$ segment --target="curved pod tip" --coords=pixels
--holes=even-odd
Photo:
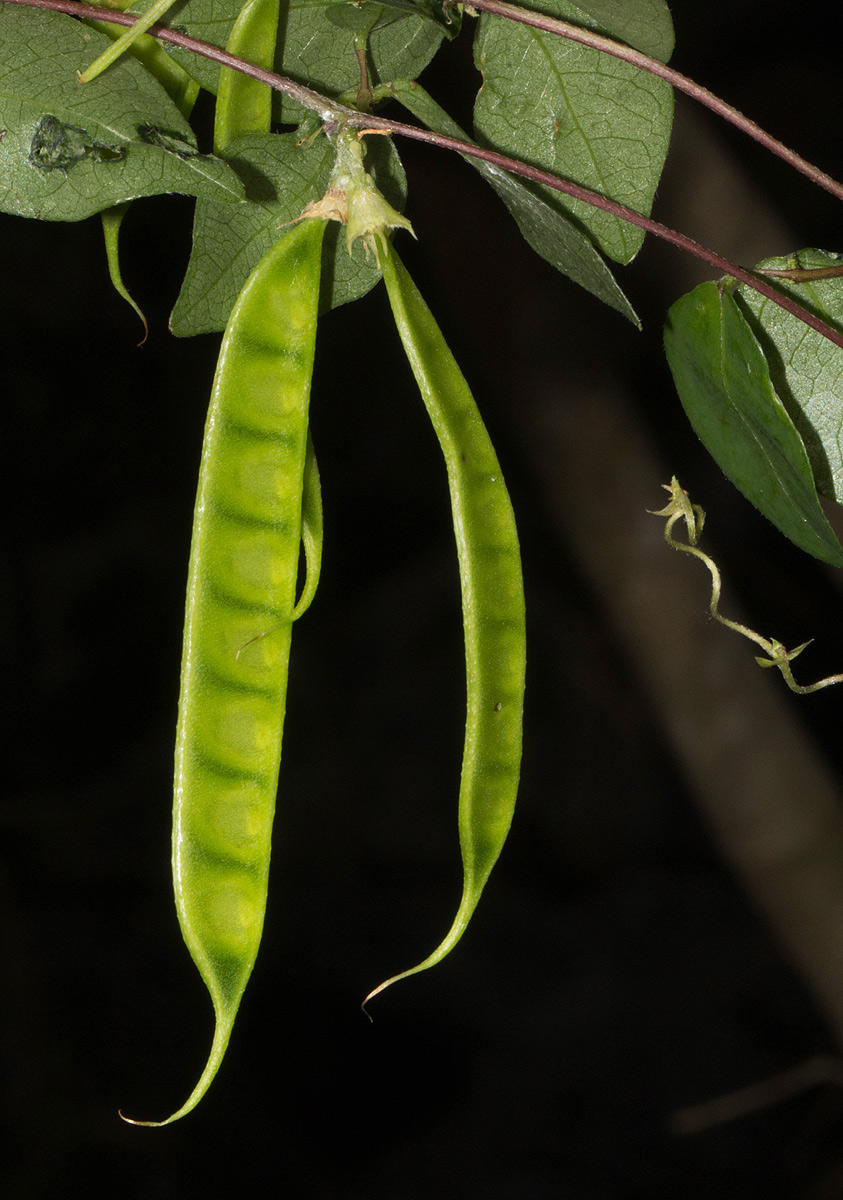
[[[463,935],[479,899],[479,894],[464,897],[450,930],[437,948],[426,958],[415,966],[386,979],[367,995],[361,1005],[362,1010],[373,1023],[373,1019],[367,1008],[370,1001],[395,983],[420,973],[437,965],[449,954]]]
[[[218,1071],[227,1048],[234,1022],[233,1017],[229,1020],[223,1021],[217,1020],[212,1046],[207,1062],[198,1082],[185,1103],[168,1117],[160,1121],[135,1119],[126,1115],[122,1110],[118,1110],[118,1114],[123,1121],[130,1125],[144,1127],[162,1127],[175,1122],[190,1113],[204,1096]]]

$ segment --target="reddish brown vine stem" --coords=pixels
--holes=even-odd
[[[786,162],[813,182],[843,200],[843,185],[780,142],[735,108],[708,90],[669,66],[626,45],[582,27],[500,0],[469,0],[471,8],[514,21],[570,40],[617,58],[660,78],[710,109]]]
[[[485,161],[503,170],[518,175],[599,208],[658,237],[706,262],[723,274],[730,276],[776,304],[843,349],[843,335],[793,300],[750,272],[683,234],[655,220],[595,192],[540,169],[478,146],[397,122],[356,114],[350,125],[363,131],[376,130],[406,136]]]
[[[842,349],[843,335],[786,295],[750,272],[683,234],[598,193],[531,165],[474,144],[346,107],[292,80],[251,64],[217,47],[161,26],[154,26],[147,32],[160,40],[176,45],[243,73],[283,93],[320,117],[329,133],[342,126],[358,130],[362,134],[376,132],[404,136],[485,161],[503,171],[514,174],[603,210],[658,237],[704,261],[721,273],[730,276],[768,299]],[[81,18],[101,20],[130,27],[137,18],[126,13],[69,0],[0,0],[0,2],[57,11]]]

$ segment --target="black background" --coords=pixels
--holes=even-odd
[[[194,1115],[162,1131],[127,1127],[116,1111],[156,1118],[179,1106],[197,1078],[211,1039],[211,1006],[180,939],[169,883],[169,810],[183,594],[199,448],[218,339],[173,340],[165,327],[189,250],[191,201],[170,197],[136,203],[124,226],[124,275],[149,316],[152,336],[138,351],[136,319],[109,288],[98,220],[68,226],[1,220],[0,355],[3,521],[0,615],[5,745],[0,823],[0,1195],[51,1200],[101,1192],[131,1200],[281,1193],[299,1200],[380,1196],[595,1200],[842,1197],[843,1102],[831,1086],[691,1137],[671,1132],[671,1113],[837,1049],[810,996],[707,836],[642,686],[556,527],[518,421],[538,380],[618,361],[647,435],[722,514],[719,548],[736,587],[764,596],[765,612],[820,636],[827,659],[843,658],[838,599],[822,570],[792,551],[707,464],[678,407],[661,353],[664,310],[688,284],[677,252],[648,245],[621,281],[646,322],[640,334],[532,256],[494,196],[461,161],[425,147],[402,146],[418,243],[401,249],[474,387],[500,454],[522,530],[531,653],[522,798],[510,841],[468,934],[450,960],[377,1000],[370,1025],[358,1003],[380,979],[424,957],[448,927],[460,885],[454,816],[462,734],[461,618],[443,470],[381,293],[329,315],[320,326],[312,416],[327,511],[323,578],[314,608],[296,628],[265,940],[222,1071]],[[841,175],[839,48],[821,33],[828,5],[772,3],[675,0],[676,66],[718,91],[832,174]],[[842,249],[836,203],[729,130],[716,134],[792,229],[793,244]],[[424,82],[467,125],[476,77],[467,36],[445,49]],[[837,762],[840,697],[829,693],[806,713],[814,733]],[[655,214],[670,222],[685,181],[671,158]]]

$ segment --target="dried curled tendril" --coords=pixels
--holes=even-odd
[[[721,588],[721,576],[718,568],[711,558],[697,547],[697,543],[701,535],[705,519],[704,509],[691,502],[688,494],[680,485],[674,475],[669,485],[662,485],[670,493],[670,502],[660,511],[649,510],[654,515],[666,517],[665,539],[670,546],[699,558],[708,569],[712,579],[711,601],[709,606],[712,617],[721,624],[750,639],[762,648],[769,657],[755,656],[759,666],[779,668],[790,690],[799,694],[807,694],[843,681],[843,673],[829,676],[811,685],[805,686],[796,683],[789,664],[809,645],[810,640],[789,651],[776,639],[766,639],[748,627],[724,617],[718,611]],[[678,542],[672,535],[673,526],[680,520],[685,522],[688,543]]]

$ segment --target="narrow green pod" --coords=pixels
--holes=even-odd
[[[272,91],[268,86],[232,69],[221,67],[215,110],[214,149],[216,154],[224,154],[228,143],[241,134],[266,132],[270,131]],[[229,52],[258,66],[271,70],[274,65],[279,16],[279,0],[246,0],[235,21],[226,48]]]
[[[87,83],[95,79],[135,44],[150,27],[161,19],[172,6],[175,0],[155,0],[151,7],[140,15],[133,25],[120,34],[112,44],[79,75],[80,82]]]
[[[192,1110],[207,1090],[222,1060],[243,992],[256,958],[264,922],[271,833],[280,761],[290,645],[301,540],[302,494],[308,439],[308,410],[314,353],[324,221],[305,220],[288,231],[253,271],[235,304],[223,339],[206,427],[190,558],[175,767],[173,866],[176,904],[184,939],[212,997],[217,1025],[206,1068],[190,1097],[167,1121],[142,1124],[168,1124]]]
[[[161,43],[148,33],[132,37],[127,50],[134,57],[138,59],[163,87],[185,118],[189,117],[201,86],[181,65],[171,58]],[[109,37],[115,42],[123,39],[127,32],[125,28],[111,22],[85,18],[83,23]],[[126,12],[132,7],[132,0],[111,0],[107,7]]]
[[[321,492],[321,481],[312,441],[309,435],[304,475],[302,503],[302,544],[305,556],[305,580],[294,611],[294,620],[298,620],[307,611],[315,596],[321,573],[323,542],[323,512]]]
[[[148,338],[149,330],[145,315],[124,284],[120,265],[119,238],[122,223],[129,209],[130,202],[126,202],[104,210],[100,213],[109,274],[112,285],[117,293],[126,301],[135,312],[143,325],[143,336],[138,345],[143,345]]]
[[[151,36],[143,35],[133,43],[129,50],[162,85],[185,119],[189,119],[201,86],[179,66]],[[139,346],[146,342],[149,332],[145,315],[124,284],[120,264],[119,241],[121,226],[130,206],[129,201],[100,212],[109,274],[114,289],[132,308],[142,322],[144,333]],[[88,20],[84,23],[115,40],[123,34],[122,28],[106,21]],[[111,6],[124,11],[130,7],[129,0],[112,0]]]
[[[511,504],[496,455],[471,392],[433,316],[388,240],[381,234],[377,238],[378,253],[396,325],[444,456],[448,477],[462,591],[467,681],[467,717],[459,801],[459,832],[464,874],[462,899],[450,930],[435,951],[415,967],[389,978],[370,994],[367,1001],[392,983],[436,965],[452,950],[465,930],[508,834],[513,814],[520,773],[525,675],[525,612],[519,542]]]

